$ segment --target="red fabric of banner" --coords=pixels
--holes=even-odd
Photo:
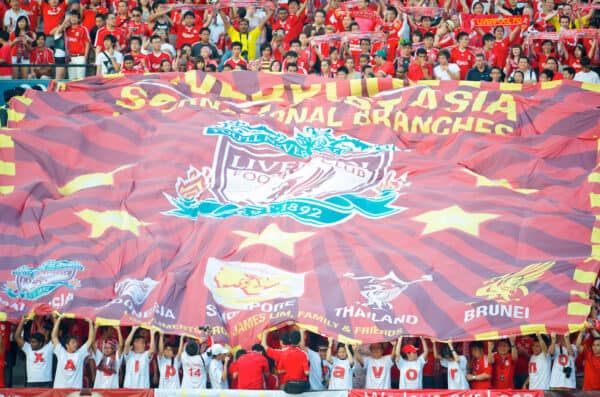
[[[61,312],[129,324],[149,324],[170,333],[198,333],[197,326],[213,325],[216,340],[251,346],[265,328],[293,320],[313,330],[349,341],[375,342],[409,334],[459,340],[536,332],[566,332],[583,324],[591,306],[586,294],[600,266],[594,255],[598,207],[590,201],[599,194],[597,142],[599,94],[579,83],[561,82],[515,91],[514,86],[436,82],[434,86],[402,87],[402,82],[390,80],[338,81],[295,75],[276,75],[241,72],[214,75],[192,72],[130,77],[92,78],[67,84],[61,92],[28,91],[27,97],[13,100],[12,128],[0,132],[0,160],[15,172],[0,174],[4,195],[0,196],[1,310],[14,322],[42,302]]]

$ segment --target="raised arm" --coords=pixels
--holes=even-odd
[[[548,353],[548,347],[545,342],[540,333],[536,333],[536,336],[540,345],[541,348],[544,355],[547,355]]]
[[[582,343],[584,330],[581,330],[578,335],[576,341],[576,346],[578,353],[580,353],[581,354],[583,352],[584,348]]]
[[[20,348],[23,348],[25,342],[22,335],[23,330],[26,319],[25,317],[22,317],[16,329],[15,334],[15,341]]]
[[[133,340],[134,335],[138,329],[140,327],[138,326],[133,326],[125,341],[124,348],[124,354],[126,354],[126,355],[130,352],[132,340]]]
[[[231,25],[230,20],[229,22],[229,17],[225,14],[221,8],[219,8],[219,15],[220,15],[223,22],[224,27],[224,31],[227,32],[227,31]],[[264,24],[263,25],[264,27]]]
[[[399,356],[400,358],[400,352],[401,350],[403,337],[401,335],[397,340],[393,350],[392,353],[392,360],[395,361]]]
[[[92,353],[94,353],[95,354],[98,349],[97,348],[96,343],[92,343],[91,345]],[[97,335],[99,327],[100,327],[99,324],[96,323],[94,326],[94,335],[96,335]],[[94,337],[95,340],[95,336]]]
[[[424,337],[421,336],[420,338],[423,349],[422,357],[423,357],[426,362],[429,353],[429,349]]]
[[[516,336],[510,336],[509,339],[511,347],[511,356],[514,362],[515,361],[518,359],[518,352],[516,344]]]
[[[547,350],[549,352],[550,352],[552,355],[555,350],[556,344],[556,332],[552,332],[551,335],[551,341],[550,345]]]
[[[347,350],[348,362],[351,368],[354,364],[354,357],[352,351],[353,350],[359,347],[357,346],[359,345],[352,346],[352,350],[351,347],[348,343],[346,350]]]
[[[328,337],[328,347],[326,356],[326,360],[330,363],[333,363],[332,352],[331,354],[333,343],[333,339],[330,337]]]
[[[58,336],[60,324],[63,317],[60,315],[55,322],[52,330],[51,337],[52,342],[56,347],[60,342]]]
[[[180,361],[183,352],[184,346],[184,341],[185,339],[183,335],[181,335],[180,338],[178,352],[177,357]]]
[[[454,360],[458,363],[459,361],[459,357],[457,353],[454,348],[454,346],[452,342],[452,339],[450,339],[449,338],[448,343],[449,348]]]
[[[94,323],[92,319],[87,319],[88,325],[88,338],[85,344],[88,350],[90,348],[94,341],[95,335],[95,328]]]
[[[164,335],[162,331],[159,331],[159,335],[158,352],[158,356],[162,358],[163,357],[164,349]]]
[[[502,0],[496,0],[495,3],[495,5],[497,12],[503,15],[508,16],[512,16],[512,15],[509,11],[504,8],[502,4]]]
[[[116,329],[118,340],[118,353],[121,354],[123,353],[123,348],[124,344],[123,343],[123,339],[121,331],[120,326],[116,325],[118,326],[113,327]]]
[[[519,33],[521,31],[522,27],[522,25],[518,25],[510,32],[509,37],[509,41],[512,42],[515,40],[517,33]]]
[[[575,351],[574,353],[573,347],[570,340],[570,335],[568,331],[564,336],[564,340],[566,345],[566,348],[569,356],[574,357],[575,355]]]
[[[490,365],[493,365],[495,361],[494,358],[493,350],[494,348],[494,342],[492,341],[488,341],[488,363],[489,361]]]
[[[152,357],[156,350],[155,335],[156,332],[151,329],[150,330],[150,346],[148,351],[148,355],[151,357]]]
[[[264,28],[266,24],[270,19],[272,16],[274,12],[272,8],[271,10],[270,7],[266,12],[266,13],[265,17],[261,20],[257,27],[261,33]]]
[[[433,343],[432,349],[433,349],[434,360],[439,360],[440,358],[439,352],[437,346],[436,341],[432,341]],[[450,341],[448,341],[448,346],[451,347]]]
[[[359,345],[356,345],[356,347],[354,357],[357,362],[362,366],[364,365],[364,360],[360,351]]]

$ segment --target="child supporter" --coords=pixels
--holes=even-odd
[[[146,349],[146,341],[145,337],[138,333],[139,326],[134,326],[130,332],[125,342],[124,351],[124,357],[126,364],[126,369],[123,388],[150,388],[150,363],[155,350],[154,336],[154,332],[150,332],[150,346]]]
[[[165,345],[164,338],[164,333],[160,332],[159,336],[158,367],[160,375],[158,389],[178,389],[181,387],[179,373],[181,366],[181,358],[183,351],[184,336],[180,336],[179,348],[176,348],[176,345],[170,344]]]
[[[87,320],[89,329],[87,341],[80,346],[78,338],[72,335],[63,336],[65,346],[62,345],[59,339],[59,328],[63,317],[61,314],[55,322],[52,332],[52,342],[54,346],[54,353],[57,359],[55,378],[53,388],[81,388],[83,384],[84,362],[88,356],[90,347],[94,340],[94,327],[91,320]]]
[[[93,357],[96,367],[96,374],[94,384],[94,388],[107,389],[114,389],[119,388],[119,371],[121,367],[123,356],[123,340],[120,327],[116,326],[117,340],[109,339],[102,342],[102,350],[98,349],[96,343],[92,344]],[[97,324],[95,331],[97,335],[99,327]]]
[[[329,338],[329,343],[327,351],[327,360],[331,365],[331,374],[328,386],[329,390],[348,390],[352,388],[352,384],[354,367],[354,360],[351,347],[339,342],[336,347],[336,357],[332,357],[333,339]]]

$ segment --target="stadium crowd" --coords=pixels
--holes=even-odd
[[[220,0],[207,4],[205,0],[9,0],[0,2],[0,22],[4,23],[0,35],[0,78],[10,79],[77,78],[95,74],[160,72],[197,70],[208,71],[247,70],[312,74],[335,78],[394,77],[415,81],[433,79],[531,83],[562,79],[599,83],[600,51],[598,44],[600,21],[600,0],[587,3],[576,0],[494,0],[408,0],[404,1],[368,0],[281,0],[275,3],[265,0]]]
[[[485,342],[481,341],[455,343],[412,337],[401,337],[391,342],[349,346],[299,328],[291,320],[272,332],[262,332],[262,342],[249,346],[239,346],[234,350],[213,341],[209,327],[201,327],[201,337],[167,335],[139,327],[99,326],[91,321],[44,314],[23,318],[19,324],[0,323],[0,388],[13,386],[13,368],[17,362],[26,368],[26,387],[83,388],[240,389],[283,389],[290,392],[314,390],[346,390],[354,388],[381,389],[446,389],[455,390],[478,389],[600,390],[600,331],[598,311],[600,304],[600,296],[595,294],[588,326],[585,330],[571,334],[527,335]]]

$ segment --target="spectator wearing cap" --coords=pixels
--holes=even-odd
[[[433,74],[432,65],[427,62],[427,51],[422,48],[418,48],[416,55],[415,60],[410,64],[407,75],[408,79],[412,81],[427,80],[433,80]]]
[[[393,63],[386,60],[387,54],[386,50],[378,50],[375,54],[375,59],[374,57],[375,64],[373,68],[374,73],[378,77],[393,77],[395,73]]]
[[[436,80],[460,80],[460,68],[454,63],[449,62],[450,57],[450,53],[446,50],[440,50],[438,57],[438,65],[434,69],[433,73]]]
[[[474,68],[470,69],[466,77],[466,81],[491,81],[490,72],[490,67],[487,65],[484,54],[480,53],[475,56],[475,63]]]
[[[211,348],[212,358],[209,365],[208,371],[212,389],[228,389],[228,376],[227,372],[228,368],[228,364],[230,360],[229,351],[226,347],[220,344],[214,344]]]
[[[583,57],[581,60],[581,71],[575,74],[574,81],[589,83],[600,84],[600,77],[596,72],[591,70],[591,60],[587,57]]]
[[[399,383],[399,388],[402,389],[414,390],[423,388],[423,368],[427,362],[427,357],[429,353],[428,347],[423,337],[421,337],[421,344],[423,347],[423,353],[419,356],[418,350],[413,344],[407,344],[401,347],[401,353],[396,360],[396,364],[400,372]],[[400,337],[397,344],[396,348],[402,345],[402,337]]]

